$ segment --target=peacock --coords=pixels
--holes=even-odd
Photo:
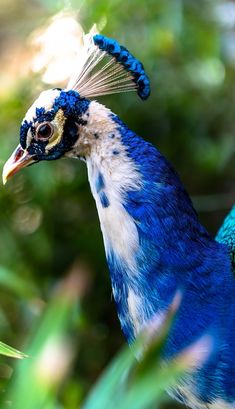
[[[174,397],[192,409],[231,409],[235,407],[235,206],[228,216],[215,239],[211,237],[199,221],[191,200],[174,169],[158,149],[138,136],[115,114],[108,108],[96,101],[95,97],[121,92],[136,91],[141,100],[146,100],[150,94],[150,83],[143,66],[127,49],[116,41],[98,33],[90,33],[84,36],[84,42],[75,71],[65,89],[57,88],[43,91],[27,112],[20,127],[20,143],[3,167],[3,182],[22,168],[44,160],[50,161],[66,157],[80,159],[86,163],[91,191],[96,203],[111,280],[112,290],[122,330],[128,342],[132,343],[136,336],[154,317],[161,318],[168,309],[178,290],[182,295],[182,300],[161,357],[165,361],[204,335],[209,333],[213,338],[213,348],[203,365],[195,366],[193,373],[187,375],[174,392]]]

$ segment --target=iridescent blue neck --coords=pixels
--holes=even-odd
[[[122,328],[130,342],[146,322],[155,314],[164,312],[173,298],[177,289],[186,290],[183,304],[187,303],[187,309],[183,307],[179,322],[190,329],[190,336],[185,337],[179,329],[176,337],[172,338],[171,352],[180,348],[198,335],[201,320],[190,321],[193,313],[202,314],[206,326],[213,322],[214,311],[201,304],[196,293],[206,298],[217,297],[222,284],[226,291],[231,283],[229,260],[224,251],[224,247],[210,238],[206,230],[200,223],[191,201],[176,173],[168,162],[157,149],[136,135],[116,116],[109,113],[106,128],[113,131],[105,133],[98,140],[98,145],[94,146],[90,156],[87,160],[89,179],[98,210],[111,277],[113,292]]]

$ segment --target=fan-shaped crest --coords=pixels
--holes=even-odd
[[[141,99],[147,99],[150,93],[150,82],[144,70],[142,63],[135,58],[126,48],[118,44],[116,40],[110,39],[100,34],[94,34],[94,27],[90,33],[84,36],[84,43],[80,53],[75,75],[72,76],[68,84],[67,89],[73,89],[79,92],[81,96],[90,98],[98,96],[131,91],[136,91]]]

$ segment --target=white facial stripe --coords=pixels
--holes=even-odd
[[[46,111],[51,109],[53,105],[54,101],[54,100],[58,95],[59,97],[60,92],[59,90],[55,90],[51,89],[42,92],[37,99],[31,106],[27,112],[25,116],[24,120],[27,120],[29,122],[36,118],[36,108],[39,108],[44,107]]]
[[[26,143],[26,147],[27,149],[30,145],[32,141],[33,137],[31,130],[30,128],[27,133]]]

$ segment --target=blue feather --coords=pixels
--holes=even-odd
[[[100,171],[98,174],[98,176],[95,183],[97,193],[98,193],[103,189],[105,188],[105,184],[103,175],[102,175]]]
[[[106,208],[110,206],[110,203],[108,198],[105,192],[103,191],[102,190],[99,194],[100,201],[103,208]]]

